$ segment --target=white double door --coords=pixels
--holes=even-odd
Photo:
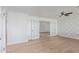
[[[38,20],[32,20],[31,25],[32,25],[31,28],[31,34],[32,40],[37,39],[39,39],[40,34],[39,31],[40,33],[39,28],[40,27],[39,24],[40,24]]]

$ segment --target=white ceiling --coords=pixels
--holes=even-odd
[[[75,7],[71,6],[8,6],[6,7],[7,11],[21,12],[29,14],[27,15],[36,16],[44,17],[51,18],[55,18],[59,17],[60,13],[63,11],[70,12],[74,12],[78,11],[79,9],[79,7],[73,6]],[[78,13],[79,12],[77,12],[77,13]]]

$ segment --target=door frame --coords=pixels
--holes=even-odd
[[[52,28],[50,28],[51,26],[51,21],[49,20],[50,21],[45,20],[41,20],[40,19],[39,24],[40,22],[48,22],[49,24],[49,30]],[[51,33],[50,35],[51,31],[49,31],[49,34],[48,36],[51,36]],[[40,23],[39,25],[39,29],[40,27]],[[39,32],[40,32],[40,31],[39,30]]]
[[[48,22],[49,24],[49,35],[47,36],[50,36],[50,28],[51,22],[49,21],[41,21],[38,23],[43,22]],[[40,28],[40,24],[39,23],[39,28]],[[39,30],[40,33],[40,29]]]
[[[1,35],[2,34],[1,38],[2,42],[1,40],[2,48],[2,53],[5,53],[6,52],[6,48],[7,38],[7,13],[5,7],[1,6],[0,9],[1,7],[1,14],[2,26],[2,31]]]

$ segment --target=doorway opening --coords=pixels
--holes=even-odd
[[[50,33],[50,22],[44,21],[40,21],[40,39],[49,39]]]

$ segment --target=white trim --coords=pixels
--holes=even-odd
[[[60,36],[68,38],[77,39],[79,40],[79,37],[72,36],[62,35],[58,35]]]
[[[9,45],[20,44],[21,43],[28,42],[28,40],[24,41],[20,41],[12,42],[10,44],[10,42],[6,44]]]
[[[32,37],[32,41],[33,40],[39,39],[39,37]]]

